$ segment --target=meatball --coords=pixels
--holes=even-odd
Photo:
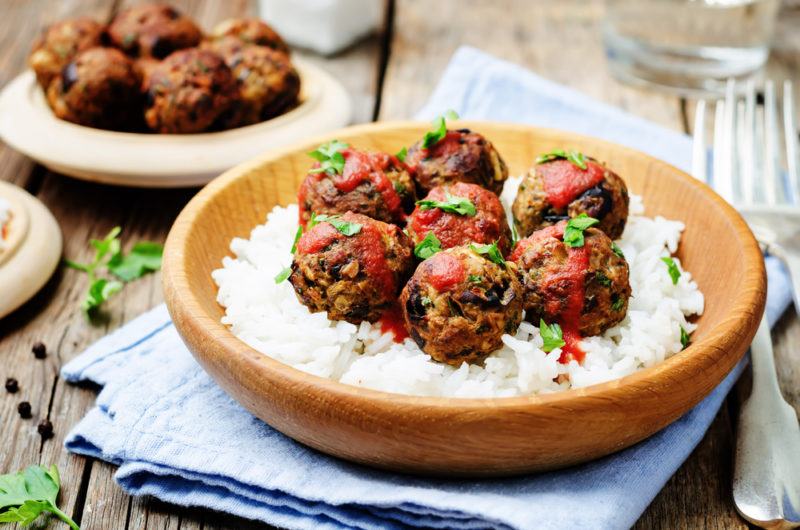
[[[437,361],[457,366],[463,363],[478,363],[502,346],[502,335],[515,333],[522,319],[522,292],[515,265],[509,262],[498,264],[477,253],[469,246],[459,246],[439,252],[420,264],[403,291],[400,300],[405,322],[411,336],[421,349]]]
[[[134,57],[150,57],[162,59],[177,50],[197,46],[202,39],[202,33],[198,26],[189,18],[168,5],[158,4],[144,4],[125,9],[115,16],[108,28],[108,34],[112,44]]]
[[[408,220],[407,230],[414,243],[419,244],[431,231],[440,242],[443,249],[468,244],[472,242],[486,244],[496,242],[502,254],[506,255],[510,252],[511,240],[511,231],[501,202],[495,194],[475,184],[460,182],[434,187],[424,200],[420,201]]]
[[[313,312],[327,311],[329,319],[344,320],[355,324],[365,321],[374,322],[396,302],[400,289],[412,272],[413,262],[410,239],[395,225],[384,223],[359,214],[349,212],[326,221],[320,222],[304,233],[297,243],[297,249],[291,268],[289,279],[300,301]]]
[[[260,19],[254,18],[246,18],[242,19],[229,19],[218,24],[214,28],[211,33],[212,39],[220,39],[229,36],[235,37],[246,43],[267,47],[284,53],[289,55],[289,48],[278,33],[271,27]]]
[[[161,133],[196,133],[220,128],[231,115],[239,99],[239,88],[230,69],[218,55],[209,51],[191,48],[175,52],[153,68],[144,89],[146,94],[145,120],[150,128]]]
[[[545,226],[549,226],[565,219],[575,217],[583,213],[600,221],[598,228],[602,230],[612,239],[618,239],[623,233],[628,214],[629,197],[625,183],[621,178],[602,164],[593,159],[586,157],[583,161],[585,169],[566,159],[558,158],[535,164],[523,179],[512,207],[513,217],[520,236],[524,237]]]
[[[46,28],[35,42],[29,57],[29,64],[35,73],[40,86],[46,90],[54,79],[61,74],[62,69],[80,52],[103,44],[104,27],[93,19],[86,17],[81,18],[69,19],[53,24]]]
[[[595,228],[589,228],[584,231],[584,245],[572,248],[563,242],[566,221],[562,221],[556,225],[545,228],[520,241],[509,258],[519,266],[524,292],[524,308],[526,312],[526,319],[536,324],[542,319],[548,323],[559,323],[563,329],[577,329],[582,336],[597,335],[623,320],[631,293],[628,264],[619,250],[605,233]]]
[[[425,148],[423,141],[418,142],[409,149],[405,162],[414,169],[417,184],[421,193],[428,192],[437,186],[458,181],[477,184],[497,194],[501,193],[504,183],[508,176],[508,171],[504,162],[491,143],[481,135],[466,129],[449,130],[444,137],[429,148]]]
[[[228,125],[232,127],[253,124],[281,114],[296,104],[300,89],[300,77],[286,54],[267,47],[248,44],[231,36],[205,44],[205,47],[219,54],[231,69],[240,86],[241,99],[239,108]]]
[[[299,189],[298,196],[301,224],[305,225],[313,214],[338,214],[351,211],[365,215],[377,220],[392,223],[402,223],[407,215],[413,208],[416,197],[414,182],[406,165],[394,156],[385,153],[356,150],[344,144],[334,141],[319,148],[315,153],[341,153],[345,163],[341,169],[331,168],[324,170],[319,161],[304,180]]]
[[[47,92],[48,101],[55,115],[59,118],[83,125],[94,127],[119,130],[130,129],[140,121],[141,103],[138,77],[130,59],[117,49],[96,47],[81,52],[63,70],[61,74],[51,83]]]

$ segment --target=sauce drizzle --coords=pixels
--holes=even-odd
[[[602,165],[587,159],[587,169],[583,170],[563,158],[536,165],[536,170],[542,178],[545,193],[548,201],[554,208],[559,209],[565,208],[582,193],[603,181],[605,174],[605,169]]]

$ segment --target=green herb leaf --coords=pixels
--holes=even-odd
[[[415,203],[423,210],[428,210],[436,208],[448,213],[452,213],[464,216],[474,216],[477,212],[475,205],[467,198],[456,196],[446,193],[446,201],[426,200],[421,200]]]
[[[614,311],[618,311],[622,309],[624,305],[625,301],[625,298],[617,295],[616,294],[612,302],[611,309]]]
[[[480,245],[470,244],[470,248],[479,255],[485,255],[488,259],[497,264],[503,266],[505,265],[505,261],[497,246],[497,240],[491,244]]]
[[[14,474],[0,475],[0,522],[19,522],[26,526],[31,523],[43,512],[51,512],[75,530],[79,530],[78,525],[56,507],[56,501],[60,487],[60,479],[57,468],[53,466],[46,468],[42,466],[34,465],[24,470]]]
[[[421,302],[424,307],[426,307],[432,305],[433,303],[431,298],[427,296],[423,296],[422,298],[421,296]]]
[[[106,301],[123,289],[123,285],[120,281],[109,280],[102,278],[98,278],[91,283],[81,306],[84,312],[90,317],[94,311],[102,305]]]
[[[511,247],[514,248],[519,241],[520,239],[519,233],[516,224],[516,222],[512,222],[511,225],[511,232],[512,238],[511,243]]]
[[[407,148],[403,146],[396,154],[396,156],[400,161],[405,163],[405,162],[407,155]]]
[[[295,254],[295,253],[297,249],[297,244],[303,233],[303,228],[302,226],[298,226],[298,227],[293,240],[293,244],[290,251],[291,254]]]
[[[661,261],[665,263],[670,277],[673,285],[677,285],[678,281],[681,276],[681,272],[677,265],[672,257],[662,257]]]
[[[574,247],[582,247],[585,241],[584,236],[584,231],[589,228],[599,223],[597,219],[590,217],[587,214],[583,213],[578,216],[569,220],[565,228],[563,241],[567,246]]]
[[[565,344],[561,327],[556,322],[551,325],[546,324],[544,320],[540,319],[539,331],[543,341],[542,351],[549,353],[554,349],[563,347]]]
[[[360,232],[362,228],[362,224],[342,220],[340,215],[319,215],[317,216],[312,216],[312,226],[313,226],[322,222],[327,222],[336,228],[338,231],[346,236],[352,236]]]
[[[341,174],[345,165],[345,159],[341,152],[350,146],[348,144],[337,140],[332,141],[322,145],[316,150],[307,154],[320,163],[319,167],[310,170],[310,173],[318,173],[325,172],[329,174]]]
[[[611,247],[613,252],[618,256],[624,259],[625,259],[624,253],[621,249],[616,243],[612,241],[612,243]]]
[[[601,285],[606,286],[606,287],[611,286],[612,283],[610,279],[601,271],[597,271],[595,274],[595,278]]]
[[[684,349],[690,344],[690,336],[688,332],[681,326],[680,329],[680,339],[682,346],[683,350]]]
[[[469,275],[468,276],[468,282],[473,283],[479,284],[483,282],[483,277],[479,275],[475,275],[471,274]]]
[[[415,256],[423,260],[427,259],[442,250],[441,242],[431,230],[426,234],[425,238],[416,245],[414,251]]]
[[[447,119],[454,120],[458,119],[458,115],[452,110],[448,110],[442,115],[434,119],[433,123],[434,129],[426,133],[423,139],[422,146],[424,149],[428,149],[437,143],[445,137],[447,133],[446,122]]]
[[[275,276],[274,280],[276,284],[279,284],[283,282],[288,279],[289,276],[291,275],[292,271],[291,267],[287,267],[284,269],[279,273]]]
[[[586,162],[586,158],[584,154],[574,150],[566,151],[562,149],[557,149],[538,156],[535,161],[536,164],[540,164],[559,159],[566,159],[574,165],[583,170],[587,170],[588,166]]]
[[[149,272],[159,271],[161,267],[163,252],[163,245],[151,242],[139,242],[134,245],[129,253],[124,256],[120,253],[115,254],[109,262],[108,267],[109,271],[123,281],[128,282],[140,278]]]

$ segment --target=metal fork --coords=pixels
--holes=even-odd
[[[789,189],[783,186],[778,118],[774,82],[765,82],[763,109],[757,102],[754,82],[747,82],[743,99],[737,96],[734,81],[728,81],[726,98],[715,103],[713,154],[713,184],[717,192],[741,210],[763,248],[785,259],[793,275],[795,306],[800,311],[800,253],[800,215],[800,195],[797,160],[797,130],[795,125],[791,82],[784,83],[784,126]],[[794,528],[800,526],[800,428],[795,410],[783,399],[777,380],[769,325],[764,315],[751,346],[752,391],[742,406],[739,419],[733,487],[733,497],[738,511],[748,521],[764,528]],[[705,101],[699,101],[695,118],[693,160],[693,175],[704,181],[708,181],[705,136]]]

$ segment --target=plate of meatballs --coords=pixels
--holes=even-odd
[[[0,134],[7,143],[56,171],[76,177],[115,184],[149,187],[197,186],[205,183],[221,172],[272,147],[345,125],[350,119],[350,102],[341,85],[324,71],[293,56],[283,39],[264,21],[254,18],[232,19],[221,22],[206,35],[192,19],[166,4],[142,4],[122,10],[106,26],[88,17],[63,20],[45,28],[33,46],[29,58],[30,70],[17,77],[0,93]]]
[[[417,472],[492,475],[551,468],[593,458],[633,444],[677,418],[713,388],[742,355],[755,328],[753,308],[763,308],[764,271],[755,242],[737,214],[707,188],[668,165],[631,150],[575,135],[506,124],[460,122],[445,114],[430,124],[378,124],[356,127],[257,159],[221,176],[191,201],[172,229],[165,250],[164,281],[167,304],[181,336],[203,366],[230,393],[272,426],[318,449],[362,463]],[[724,240],[716,255],[754,288],[723,292],[703,245]],[[272,195],[251,215],[236,207],[248,200],[237,193]],[[721,217],[715,222],[700,221],[688,200]],[[262,182],[274,178],[284,184],[270,192]],[[721,329],[733,323],[746,339]],[[237,211],[235,222],[224,215],[226,207]]]

